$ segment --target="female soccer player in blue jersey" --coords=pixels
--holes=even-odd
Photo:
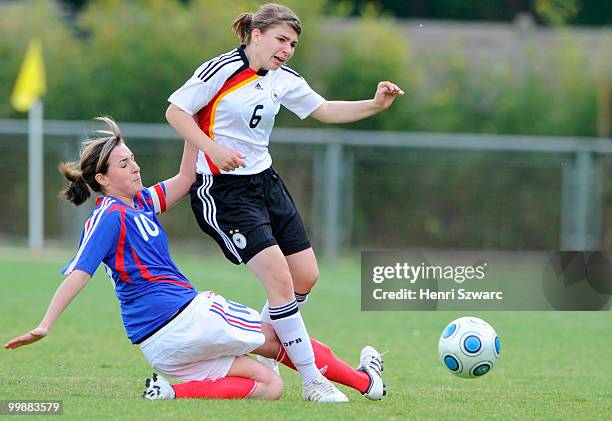
[[[115,293],[120,303],[123,323],[129,339],[140,347],[144,355],[155,369],[182,382],[171,386],[163,377],[155,375],[146,381],[145,397],[151,399],[186,398],[244,398],[277,399],[282,393],[282,381],[271,369],[244,354],[252,352],[273,358],[293,368],[272,329],[262,326],[258,312],[210,291],[198,293],[175,265],[169,254],[167,237],[156,216],[170,208],[187,194],[195,178],[196,149],[185,143],[179,174],[148,189],[142,186],[139,167],[115,123],[109,118],[97,118],[106,123],[111,131],[101,131],[107,136],[84,141],[79,162],[63,163],[59,169],[70,182],[64,193],[66,199],[76,205],[84,204],[92,190],[100,195],[85,225],[76,255],[62,271],[67,277],[57,290],[44,317],[37,328],[8,342],[4,348],[11,349],[33,343],[45,337],[58,317],[87,283],[101,262],[114,283]],[[372,400],[380,399],[385,391],[380,374],[383,363],[378,353],[369,345],[362,350],[359,369],[353,369],[335,357],[329,348],[313,340],[318,367],[326,367],[326,377],[354,388]],[[341,401],[333,392],[338,390],[326,379],[318,379],[305,390],[304,399],[324,402]]]
[[[198,178],[191,190],[192,208],[200,227],[218,243],[229,260],[236,264],[245,263],[256,275],[266,289],[268,301],[262,312],[262,320],[273,327],[281,341],[288,344],[287,353],[302,375],[304,386],[321,376],[315,367],[313,353],[299,308],[319,278],[317,262],[303,223],[292,198],[272,165],[267,143],[281,104],[303,119],[309,116],[326,123],[346,123],[366,118],[388,108],[397,96],[405,93],[396,85],[387,81],[379,82],[373,99],[361,101],[327,101],[313,90],[297,72],[285,65],[294,53],[301,31],[300,20],[289,8],[275,4],[265,4],[255,13],[246,13],[239,16],[232,26],[243,45],[202,64],[185,84],[170,96],[166,118],[181,136],[200,150],[197,165]]]

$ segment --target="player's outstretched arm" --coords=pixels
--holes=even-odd
[[[246,157],[240,153],[219,145],[214,142],[200,129],[192,116],[174,104],[170,104],[166,112],[166,118],[169,124],[178,132],[180,136],[198,149],[206,153],[217,167],[225,171],[232,171],[240,166],[245,167],[246,165],[244,161]]]
[[[180,201],[184,196],[188,194],[191,186],[196,181],[196,164],[198,151],[196,147],[185,140],[182,158],[178,174],[164,182],[166,189],[166,207],[168,209]]]
[[[371,116],[390,107],[397,95],[404,95],[404,91],[392,82],[384,81],[378,84],[374,98],[369,100],[355,101],[326,101],[310,115],[323,123],[347,123],[357,121]]]
[[[84,288],[90,278],[89,274],[80,270],[74,270],[62,283],[56,291],[51,301],[44,317],[37,327],[24,335],[16,337],[4,345],[4,349],[13,349],[39,341],[46,336],[56,320],[79,292]]]

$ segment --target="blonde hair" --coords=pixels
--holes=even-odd
[[[96,181],[95,177],[97,173],[106,174],[108,170],[108,162],[110,154],[115,147],[123,143],[123,139],[119,127],[111,117],[106,116],[96,117],[95,120],[103,122],[107,125],[108,130],[96,130],[96,133],[107,136],[91,138],[84,140],[81,144],[79,162],[61,162],[58,169],[70,183],[60,192],[60,196],[77,206],[81,205],[90,197],[91,193],[90,189],[96,192],[102,192],[102,186]]]
[[[248,45],[251,40],[251,32],[255,29],[259,29],[263,32],[270,26],[281,24],[286,24],[294,30],[299,36],[301,33],[301,28],[299,18],[292,10],[285,6],[273,3],[263,4],[255,13],[243,13],[236,18],[232,25],[232,29],[240,39],[243,44]]]

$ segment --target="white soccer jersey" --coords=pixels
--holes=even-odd
[[[246,167],[229,172],[225,172],[214,165],[207,155],[200,151],[197,164],[197,172],[201,174],[216,174],[225,173],[239,175],[260,173],[271,166],[272,160],[268,150],[269,138],[274,124],[275,116],[283,105],[302,119],[306,118],[326,100],[315,92],[298,73],[283,64],[279,70],[261,70],[257,72],[249,67],[248,60],[242,47],[219,56],[201,65],[187,82],[170,96],[168,101],[192,115],[198,114],[197,118],[199,127],[216,143],[246,155]]]

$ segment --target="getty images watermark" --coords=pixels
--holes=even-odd
[[[606,252],[507,252],[389,251],[363,251],[362,256],[362,310],[609,310],[612,293],[612,260]]]
[[[380,284],[390,280],[399,280],[413,285],[420,281],[433,281],[442,280],[462,284],[466,281],[477,280],[483,280],[486,275],[487,262],[470,266],[462,265],[456,266],[448,265],[444,266],[421,264],[416,266],[405,262],[397,262],[392,265],[386,266],[374,266],[372,270],[372,283]],[[379,300],[391,299],[414,300],[472,300],[487,300],[492,299],[503,300],[503,291],[474,291],[464,288],[452,288],[442,291],[431,287],[431,282],[420,282],[422,286],[415,288],[402,288],[390,291],[385,290],[382,285],[372,291],[373,298]]]

